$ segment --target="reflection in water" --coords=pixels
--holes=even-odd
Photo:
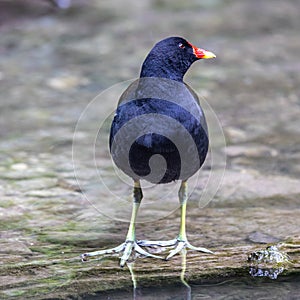
[[[185,280],[186,268],[186,252],[181,252],[181,271],[178,277],[180,277],[180,281],[176,283],[172,283],[161,275],[161,284],[157,284],[158,280],[150,277],[147,286],[143,286],[143,284],[138,282],[138,271],[135,275],[135,263],[127,263],[131,275],[132,281],[133,291],[125,289],[118,289],[105,292],[100,292],[95,295],[86,295],[81,299],[92,300],[97,299],[132,300],[150,300],[154,299],[167,300],[214,299],[214,300],[235,299],[263,299],[267,300],[280,299],[299,299],[300,281],[299,273],[287,276],[278,276],[277,280],[273,280],[268,276],[262,276],[250,277],[247,268],[244,269],[244,275],[240,273],[232,277],[228,277],[225,281],[223,277],[217,277],[197,282],[193,280],[193,284],[189,285]]]
[[[264,268],[254,267],[250,267],[249,272],[249,274],[253,277],[267,277],[271,279],[277,279],[278,275],[282,273],[284,270],[284,268],[283,267],[275,268]]]
[[[180,276],[181,281],[187,288],[189,293],[187,299],[191,299],[191,288],[190,286],[185,279],[186,265],[186,258],[187,250],[185,249],[184,248],[181,252],[181,260],[182,270]]]
[[[133,287],[134,293],[137,287],[137,283],[134,272],[134,262],[128,262],[126,263],[131,274],[132,284],[133,282]]]
[[[180,252],[181,258],[181,267],[182,267],[180,275],[180,279],[183,285],[183,289],[177,292],[177,296],[176,299],[188,300],[192,299],[191,296],[191,288],[190,286],[185,279],[186,265],[186,257],[187,251],[188,250],[184,249]],[[140,288],[138,291],[138,287],[136,278],[134,270],[134,262],[129,262],[131,263],[127,263],[128,268],[131,274],[131,277],[133,285],[133,299],[135,300],[139,300],[145,297],[145,300],[149,295],[143,294],[142,290]],[[171,298],[174,299],[176,298]]]

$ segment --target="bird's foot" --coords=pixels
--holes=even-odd
[[[87,261],[89,257],[100,256],[108,255],[111,254],[111,255],[124,252],[123,253],[120,260],[120,265],[122,268],[125,264],[125,263],[129,261],[130,257],[133,253],[134,250],[136,253],[146,257],[149,257],[162,259],[162,257],[149,253],[142,249],[136,241],[128,240],[125,241],[125,242],[116,247],[108,249],[96,251],[85,253],[80,256],[82,260],[83,261]]]
[[[186,240],[175,240],[178,242],[174,245],[175,247],[175,248],[169,252],[169,253],[166,258],[166,260],[168,260],[180,252],[184,249],[188,249],[205,253],[213,254],[213,252],[205,248],[201,247],[196,247],[192,245]]]
[[[170,240],[164,241],[155,241],[141,240],[137,241],[138,245],[146,247],[174,247],[174,249],[170,251],[166,258],[165,259],[167,260],[171,258],[180,252],[184,249],[188,249],[206,253],[213,254],[213,252],[205,248],[201,247],[195,247],[192,245],[186,240],[181,240],[177,238],[177,239]]]

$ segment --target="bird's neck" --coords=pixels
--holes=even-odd
[[[179,62],[176,64],[170,62],[169,63],[167,59],[163,61],[160,57],[154,57],[148,56],[144,62],[142,66],[141,72],[140,75],[141,78],[146,77],[150,77],[165,78],[182,82],[185,74],[189,67],[190,66],[184,66]]]

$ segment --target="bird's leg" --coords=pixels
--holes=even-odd
[[[130,256],[133,248],[136,248],[135,237],[135,225],[137,216],[141,201],[143,197],[141,186],[139,181],[135,181],[134,185],[133,196],[133,202],[132,213],[127,235],[126,237],[125,246],[123,254],[121,258],[120,265],[123,266]]]
[[[205,248],[199,247],[195,247],[188,242],[186,234],[186,210],[188,197],[187,186],[187,182],[183,180],[178,193],[181,210],[180,230],[178,235],[175,249],[172,250],[166,258],[167,259],[169,259],[178,253],[185,248],[202,252],[206,253],[210,253],[212,254],[213,252]]]
[[[120,262],[120,266],[123,267],[128,260],[134,249],[138,253],[146,257],[161,258],[161,257],[152,254],[147,252],[140,247],[137,243],[135,239],[135,224],[138,211],[143,195],[139,180],[134,182],[133,199],[133,205],[131,218],[129,227],[125,242],[116,247],[108,249],[97,251],[82,254],[80,258],[84,261],[87,261],[88,257],[98,256],[123,252]]]

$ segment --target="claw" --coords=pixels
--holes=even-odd
[[[80,257],[83,263],[84,262],[88,261],[88,254],[86,253],[82,254],[81,253]]]

